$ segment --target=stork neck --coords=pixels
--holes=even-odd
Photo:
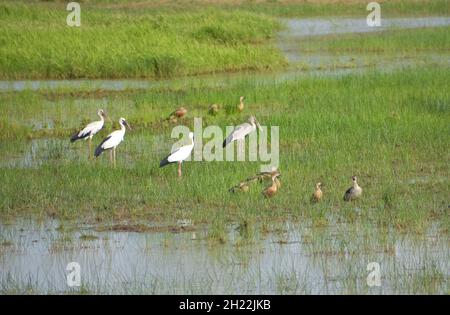
[[[100,121],[104,122],[104,117],[100,114],[97,115],[100,117]]]
[[[353,183],[353,187],[355,188],[359,188],[359,186],[357,182],[358,181],[354,181]]]
[[[126,129],[125,125],[121,122],[120,121],[121,132],[122,130],[125,134]]]

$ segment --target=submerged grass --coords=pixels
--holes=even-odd
[[[450,27],[433,27],[431,28],[413,29],[395,30],[385,31],[381,33],[345,34],[318,37],[306,39],[298,49],[302,51],[312,52],[351,53],[394,53],[396,54],[429,52],[438,53],[450,53]]]
[[[212,239],[223,241],[226,222],[254,222],[255,218],[263,222],[291,219],[310,219],[314,227],[332,226],[335,222],[371,222],[382,228],[393,228],[401,232],[425,233],[436,220],[440,223],[440,231],[448,231],[448,222],[445,218],[448,210],[449,174],[448,135],[450,131],[450,97],[447,87],[449,69],[428,67],[407,69],[390,73],[379,72],[332,77],[313,76],[288,82],[260,83],[241,81],[222,87],[187,88],[176,91],[160,89],[106,94],[100,99],[85,99],[62,92],[57,101],[50,101],[45,91],[0,94],[2,110],[12,121],[26,125],[28,121],[42,117],[58,122],[52,142],[45,139],[28,141],[20,137],[1,140],[0,209],[2,216],[32,215],[65,218],[168,220],[192,219],[194,223],[213,223]],[[204,117],[203,127],[214,124],[223,127],[239,123],[253,113],[264,126],[280,126],[280,167],[283,185],[278,195],[269,201],[261,197],[263,185],[255,184],[247,194],[229,194],[228,188],[259,171],[260,162],[189,162],[184,165],[184,177],[179,181],[172,166],[159,170],[158,163],[170,150],[172,125],[159,123],[174,107],[182,105],[189,109],[188,116],[182,123],[193,129],[193,117]],[[87,161],[86,143],[71,145],[68,140],[71,132],[80,126],[79,117],[89,119],[100,105],[115,119],[124,115],[135,128],[118,149],[118,169],[108,168],[106,156],[92,162]],[[206,115],[209,104],[233,104],[239,95],[246,95],[246,113],[228,115],[223,111],[213,117]],[[352,174],[358,175],[364,191],[363,198],[355,204],[342,202],[342,194],[349,185]],[[323,202],[314,206],[308,203],[314,184],[319,181],[325,184]],[[111,130],[108,124],[102,135]],[[95,144],[102,138],[97,135]]]

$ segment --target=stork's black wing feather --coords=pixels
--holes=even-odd
[[[79,135],[80,131],[76,133],[70,138],[71,142],[74,142],[81,139],[84,139],[92,134],[91,133],[90,131],[80,136]]]
[[[104,151],[105,151],[102,147],[102,146],[105,142],[111,138],[111,136],[107,136],[107,137],[103,139],[101,143],[99,144],[95,150],[95,156],[97,157]]]

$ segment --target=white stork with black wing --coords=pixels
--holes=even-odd
[[[74,134],[71,138],[71,142],[74,142],[78,140],[88,140],[89,144],[89,157],[92,158],[92,139],[95,134],[96,134],[103,128],[104,124],[104,120],[106,117],[106,113],[101,109],[97,110],[97,115],[101,118],[99,119],[101,120],[90,123],[84,128],[78,132]]]
[[[261,126],[257,120],[254,116],[250,116],[247,122],[237,126],[223,142],[223,148],[224,148],[230,143],[237,140],[241,140],[254,131],[255,131],[257,127],[260,131],[262,130]]]
[[[119,122],[121,128],[112,132],[105,138],[103,140],[97,147],[95,151],[95,156],[97,157],[105,151],[110,150],[110,160],[115,167],[116,163],[116,148],[124,139],[125,132],[127,126],[131,131],[131,127],[125,119],[120,117]]]
[[[188,144],[177,149],[165,158],[160,162],[160,167],[163,167],[171,163],[178,163],[178,176],[181,177],[182,175],[182,168],[181,170],[182,162],[185,160],[190,156],[194,146],[194,135],[191,131],[189,134],[189,144]]]

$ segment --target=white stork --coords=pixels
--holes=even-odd
[[[111,133],[105,138],[103,140],[97,147],[95,151],[95,156],[98,157],[103,151],[110,150],[110,160],[113,164],[115,168],[116,164],[116,148],[124,139],[125,131],[127,126],[131,131],[131,128],[127,121],[123,118],[119,118],[119,123],[121,128],[120,130],[116,130]]]
[[[182,162],[188,158],[190,156],[194,146],[194,136],[193,132],[189,132],[189,137],[190,143],[177,149],[168,156],[162,160],[161,160],[160,164],[160,168],[168,164],[177,162],[178,164],[178,176],[180,177],[182,176],[182,172],[181,168]]]
[[[247,135],[256,130],[257,126],[260,131],[262,130],[262,129],[259,123],[255,117],[254,116],[250,116],[247,122],[237,126],[231,133],[223,142],[223,148],[224,148],[230,143],[234,141],[244,139]]]
[[[97,114],[100,118],[100,120],[88,124],[85,128],[74,134],[71,138],[71,142],[74,142],[81,139],[85,140],[88,139],[89,147],[89,157],[92,158],[92,139],[95,134],[96,134],[103,128],[104,124],[104,120],[106,117],[106,113],[101,109],[97,110]]]

